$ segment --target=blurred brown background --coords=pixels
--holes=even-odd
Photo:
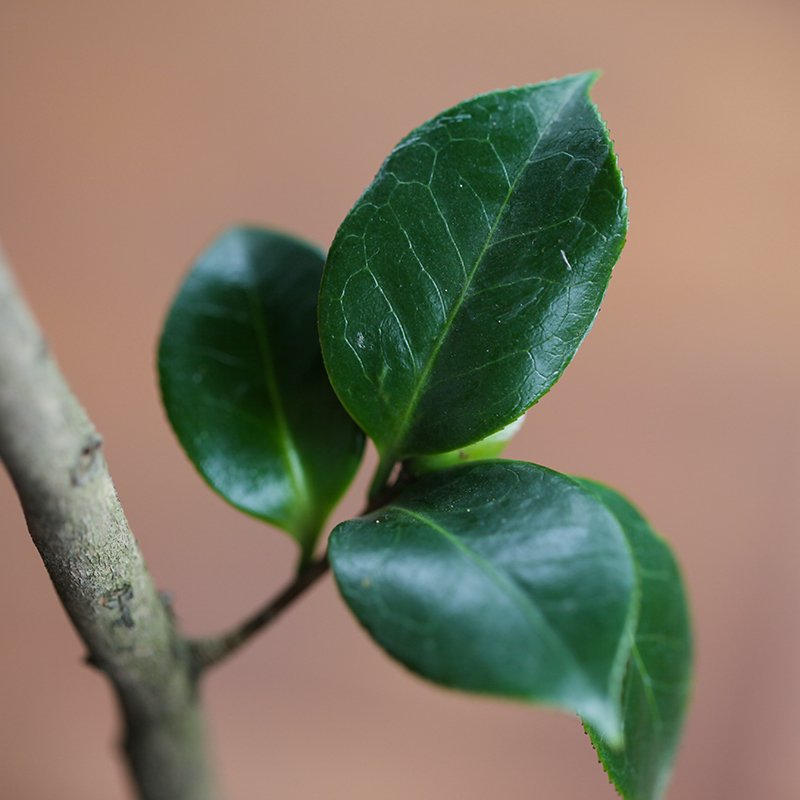
[[[696,618],[697,674],[694,701],[670,797],[791,800],[800,797],[800,680],[798,486],[800,479],[797,225],[800,4],[791,0],[548,2],[446,0],[442,2],[117,2],[0,0],[0,236],[66,374],[100,428],[118,490],[159,584],[173,592],[187,630],[210,633],[252,609],[287,578],[294,555],[289,539],[235,513],[205,488],[179,450],[160,410],[153,366],[160,321],[189,260],[224,226],[241,219],[273,225],[325,243],[394,143],[419,121],[475,93],[600,66],[605,72],[593,95],[612,129],[630,193],[631,235],[596,327],[566,376],[533,412],[508,454],[604,480],[630,493],[672,542],[684,566]],[[576,720],[557,713],[440,692],[409,676],[383,656],[356,627],[328,579],[259,640],[209,679],[205,694],[226,798],[350,799],[610,798],[614,797]],[[81,663],[82,648],[69,628],[23,525],[6,475],[0,476],[0,796],[12,800],[122,798],[123,774],[114,757],[115,721],[107,685]],[[356,510],[356,492],[342,510]]]

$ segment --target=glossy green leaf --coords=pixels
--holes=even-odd
[[[611,739],[619,736],[619,700],[633,621],[635,586],[631,556],[617,520],[596,497],[571,479],[539,466],[509,461],[494,461],[460,466],[427,475],[405,488],[389,505],[372,514],[340,524],[332,534],[328,552],[339,589],[359,621],[388,653],[418,674],[444,686],[556,705],[580,713]]]
[[[385,462],[416,455],[450,451],[481,439],[516,420],[553,385],[573,356],[595,318],[613,266],[622,248],[627,224],[625,194],[608,133],[587,93],[596,75],[583,74],[556,81],[479,96],[450,109],[413,131],[394,149],[336,234],[327,262],[320,295],[320,331],[323,353],[333,386],[346,408],[376,443]]]
[[[159,369],[163,401],[171,423],[184,450],[211,487],[237,508],[281,527],[297,539],[306,555],[312,550],[323,521],[352,478],[363,452],[363,435],[342,408],[330,386],[322,362],[316,330],[316,300],[324,258],[318,249],[282,234],[251,228],[236,228],[224,234],[198,259],[179,291],[167,318],[159,348]]]
[[[625,532],[633,552],[641,598],[637,625],[623,690],[623,748],[611,748],[591,724],[587,726],[594,745],[608,773],[621,795],[628,800],[656,800],[664,795],[679,740],[690,691],[692,651],[690,624],[685,595],[678,567],[668,545],[656,534],[637,510],[622,496],[610,488],[588,481],[582,481],[614,514]]]

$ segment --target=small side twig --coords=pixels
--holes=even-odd
[[[271,624],[279,615],[318,581],[331,568],[326,554],[302,567],[293,581],[265,604],[261,609],[228,632],[215,636],[193,640],[188,645],[195,674],[199,677],[203,672],[224,660],[245,644],[255,635]],[[360,512],[359,517],[370,513],[382,507],[394,497],[402,486],[409,482],[410,476],[402,469],[395,484],[388,486],[383,484],[373,500]]]
[[[328,557],[324,556],[317,560],[312,561],[299,572],[295,579],[258,611],[232,630],[221,635],[190,641],[190,653],[195,672],[198,676],[211,667],[224,660],[245,644],[255,635],[272,623],[277,617],[301,595],[321,578],[329,569]]]

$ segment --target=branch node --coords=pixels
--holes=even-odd
[[[73,487],[81,487],[86,485],[96,471],[96,468],[99,462],[98,457],[98,452],[102,446],[103,440],[101,436],[95,431],[90,434],[86,439],[78,454],[74,465],[70,470],[70,482]]]
[[[105,607],[111,610],[115,610],[119,612],[119,616],[113,623],[113,625],[122,625],[127,628],[131,628],[135,627],[135,622],[131,610],[130,604],[134,597],[134,592],[133,587],[129,584],[125,584],[123,587],[108,593],[101,598],[100,603]]]

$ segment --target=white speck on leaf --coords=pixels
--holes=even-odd
[[[561,249],[560,252],[568,271],[572,271],[572,267],[563,249]]]

